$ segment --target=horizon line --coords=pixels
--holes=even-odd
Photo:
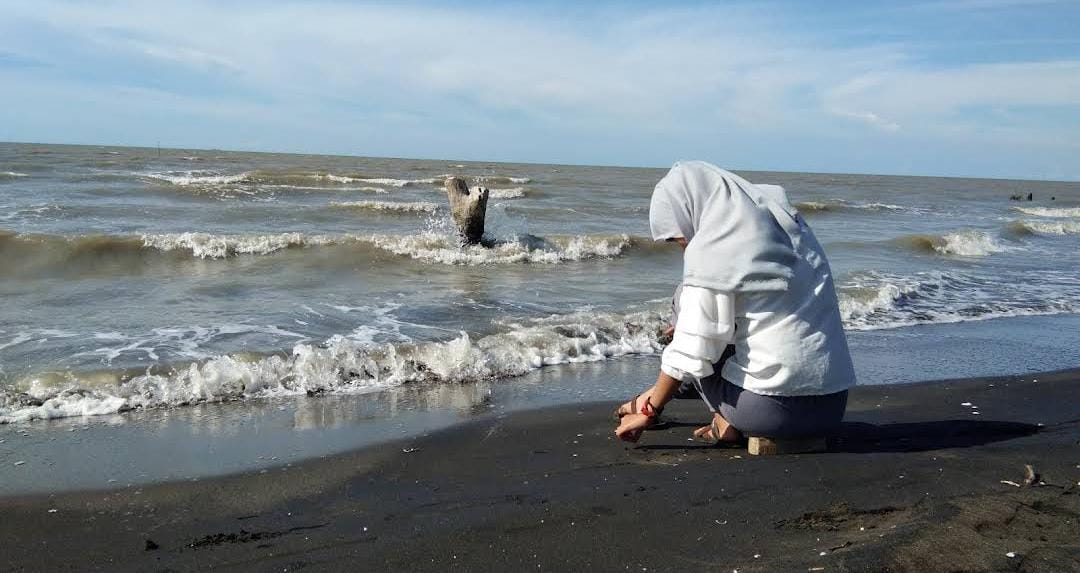
[[[621,165],[594,163],[566,163],[533,161],[478,160],[474,159],[417,157],[404,157],[342,153],[316,153],[292,151],[245,149],[233,149],[209,147],[177,147],[157,145],[122,145],[118,144],[15,141],[0,141],[0,145],[31,145],[138,149],[184,151],[217,151],[229,153],[248,153],[270,155],[289,155],[413,161],[433,161],[529,165],[546,166],[637,169],[669,169],[671,166]],[[1028,176],[990,177],[963,175],[914,174],[910,173],[881,173],[834,171],[796,171],[781,169],[743,168],[725,166],[723,168],[738,172],[821,175],[839,175],[905,177],[945,179],[957,179],[1076,184],[1080,183],[1080,176],[1076,179],[1052,179]],[[702,158],[686,158],[675,161],[681,161]]]

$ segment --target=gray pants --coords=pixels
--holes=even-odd
[[[847,390],[833,394],[806,396],[765,396],[743,389],[715,374],[695,383],[699,394],[712,412],[718,413],[744,435],[768,437],[826,436],[838,427],[844,415],[848,394]]]

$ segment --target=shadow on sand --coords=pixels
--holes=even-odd
[[[976,446],[1032,435],[1041,430],[1037,425],[1015,422],[987,420],[944,420],[940,421],[885,424],[879,425],[867,423],[847,422],[842,424],[840,428],[829,440],[829,452],[865,453],[874,452],[912,452]]]
[[[859,422],[844,422],[829,438],[828,453],[867,453],[914,452],[976,446],[1032,435],[1041,429],[1036,425],[1016,422],[985,420],[944,420],[940,421],[884,424],[879,425]],[[685,445],[639,445],[638,449],[649,450],[697,449],[716,447],[689,443]],[[669,422],[665,427],[700,427],[703,423]]]

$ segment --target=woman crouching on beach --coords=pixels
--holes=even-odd
[[[707,162],[677,162],[654,189],[650,207],[650,225],[654,240],[678,242],[684,250],[684,276],[677,297],[678,316],[670,344],[665,348],[657,383],[617,410],[621,421],[615,432],[620,439],[636,442],[684,382],[692,383],[713,414],[712,423],[693,432],[696,439],[710,443],[739,442],[745,436],[778,438],[822,436],[838,426],[845,411],[848,389],[855,385],[855,374],[842,324],[830,268],[820,243],[777,185],[757,185]],[[730,343],[734,352],[723,353]]]

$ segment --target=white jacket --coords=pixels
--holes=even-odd
[[[843,391],[855,385],[855,374],[840,316],[837,297],[829,267],[815,238],[798,244],[799,260],[787,292],[725,293],[707,288],[685,285],[677,295],[678,316],[673,340],[664,351],[661,368],[668,374],[685,382],[691,376],[701,379],[713,374],[713,365],[728,344],[735,344],[735,354],[724,365],[720,374],[725,380],[758,394],[783,396],[822,395]]]

